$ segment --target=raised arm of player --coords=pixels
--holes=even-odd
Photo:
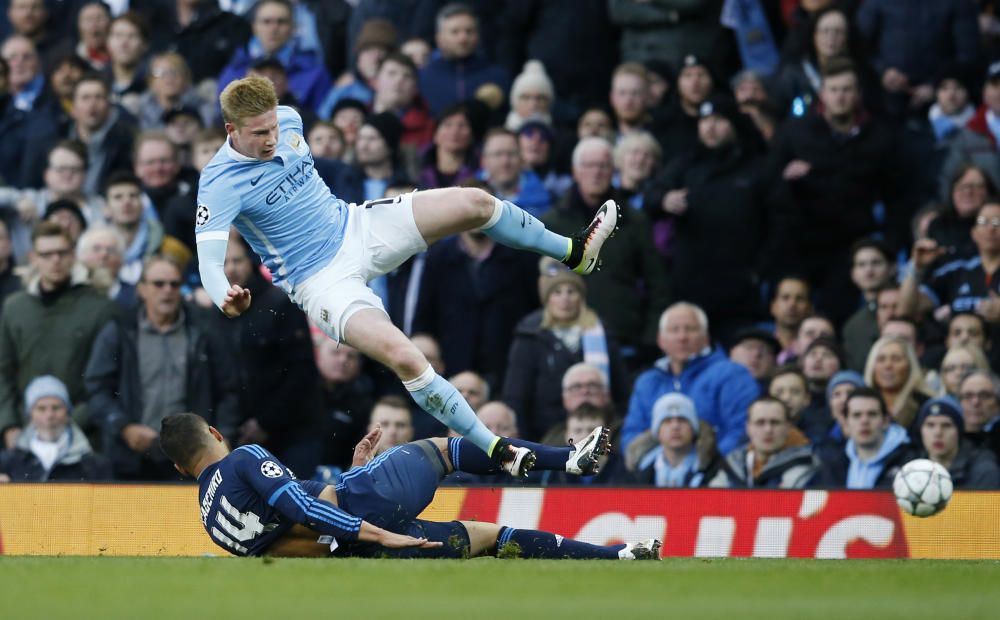
[[[199,268],[202,284],[212,300],[226,315],[232,318],[240,315],[249,308],[251,301],[250,291],[237,285],[231,285],[225,275],[224,268],[228,239],[199,239],[197,245]]]
[[[195,227],[199,268],[202,284],[212,300],[228,317],[235,317],[246,311],[250,304],[250,292],[239,286],[231,286],[224,272],[225,258],[231,226],[242,210],[242,199],[233,186],[232,172],[225,166],[209,164],[202,172],[198,194]]]

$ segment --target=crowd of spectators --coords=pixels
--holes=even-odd
[[[614,449],[595,476],[533,472],[525,484],[881,489],[908,459],[927,457],[947,467],[958,489],[1000,488],[1000,134],[1000,3],[990,0],[531,0],[505,2],[416,0],[1,0],[0,18],[0,481],[180,479],[158,448],[158,428],[164,416],[188,410],[204,416],[233,444],[261,443],[302,476],[334,481],[351,462],[353,445],[376,423],[384,430],[378,450],[448,430],[412,403],[390,372],[317,331],[277,287],[238,234],[230,235],[226,277],[253,292],[251,311],[231,321],[214,308],[199,283],[193,236],[199,173],[226,140],[216,96],[230,81],[255,73],[273,81],[281,103],[299,109],[318,173],[338,197],[357,203],[445,185],[476,186],[520,205],[557,233],[573,234],[610,198],[624,207],[619,231],[603,250],[601,270],[583,279],[555,261],[499,246],[477,230],[446,239],[370,284],[394,321],[498,434],[556,445],[578,442],[599,424],[612,427]],[[523,481],[454,474],[448,484],[519,484]]]

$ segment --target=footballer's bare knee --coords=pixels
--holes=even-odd
[[[384,352],[386,363],[402,380],[411,380],[421,375],[430,365],[425,356],[408,340],[404,340],[387,345]]]
[[[421,191],[416,193],[413,198],[413,211],[418,230],[429,245],[444,237],[482,227],[490,220],[494,213],[496,202],[492,195],[482,189],[453,187]]]
[[[460,225],[467,228],[474,228],[481,227],[492,217],[495,206],[495,200],[492,195],[482,189],[476,188],[453,187],[436,191],[442,192],[440,203],[446,205],[453,218],[457,218]]]
[[[470,219],[477,221],[476,227],[481,226],[487,223],[493,215],[496,203],[495,198],[487,192],[478,188],[461,188],[460,191],[464,192],[463,199],[469,206]]]
[[[498,524],[475,521],[461,521],[462,525],[465,527],[470,539],[470,557],[474,557],[485,554],[491,554],[496,552],[496,542],[501,528]]]

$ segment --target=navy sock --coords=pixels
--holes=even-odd
[[[455,470],[476,474],[487,474],[499,471],[494,460],[465,438],[448,438],[449,457]],[[537,459],[534,469],[539,470],[565,471],[565,467],[571,448],[558,448],[516,439],[506,439],[513,445],[520,447],[526,447],[534,451]]]
[[[624,544],[604,546],[594,545],[542,531],[501,527],[497,540],[497,557],[510,557],[556,559],[619,559],[618,552],[626,546]]]
[[[448,437],[449,456],[454,470],[475,474],[491,474],[499,471],[496,461],[474,444],[464,438]]]
[[[537,470],[566,471],[566,464],[572,450],[570,447],[554,447],[522,440],[518,439],[507,439],[511,444],[516,446],[529,448],[535,452],[537,460],[533,469]]]

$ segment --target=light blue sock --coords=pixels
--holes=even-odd
[[[517,249],[533,251],[561,261],[569,255],[571,244],[570,240],[566,237],[547,230],[544,224],[527,212],[510,202],[496,199],[496,207],[492,217],[482,228],[483,233],[501,244]]]
[[[488,455],[492,455],[492,449],[500,439],[482,424],[471,407],[454,386],[429,367],[417,378],[402,382],[416,403],[432,416],[466,438]]]

